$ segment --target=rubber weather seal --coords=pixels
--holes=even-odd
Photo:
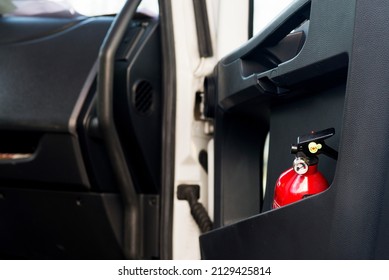
[[[204,58],[213,56],[213,52],[212,43],[209,25],[209,21],[206,3],[206,0],[193,0],[195,18],[197,34],[197,38],[200,57],[204,57]]]
[[[141,255],[141,228],[139,199],[135,189],[132,177],[128,169],[125,157],[114,121],[113,102],[114,61],[116,52],[124,35],[130,21],[134,15],[141,0],[128,0],[121,11],[116,17],[109,30],[100,50],[99,57],[98,85],[97,104],[97,113],[99,125],[109,156],[109,159],[112,165],[121,195],[124,208],[124,236],[123,244],[125,257],[129,259],[139,259]]]
[[[254,35],[254,11],[255,5],[254,0],[249,0],[249,9],[248,26],[248,37],[249,39],[253,37]]]
[[[160,0],[161,22],[161,31],[163,66],[163,90],[164,94],[163,107],[163,137],[161,181],[162,186],[161,193],[161,215],[160,230],[161,234],[160,239],[160,258],[164,260],[172,259],[173,253],[172,254],[173,216],[174,186],[174,169],[175,147],[175,127],[176,105],[176,78],[174,38],[172,15],[172,5],[170,0]]]

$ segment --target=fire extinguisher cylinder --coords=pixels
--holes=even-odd
[[[297,138],[297,144],[293,144],[291,147],[291,153],[296,155],[293,163],[293,167],[287,170],[281,174],[276,183],[273,204],[273,209],[281,207],[295,202],[312,195],[322,192],[328,188],[329,184],[324,176],[318,169],[319,160],[318,155],[323,154],[328,156],[336,160],[339,154],[333,149],[325,144],[324,140],[334,135],[336,131],[332,128],[331,128],[317,132],[312,132],[307,135],[301,136]]]

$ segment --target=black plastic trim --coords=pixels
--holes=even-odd
[[[116,52],[127,29],[130,21],[134,15],[141,0],[134,0],[132,1],[127,1],[121,12],[117,16],[114,21],[100,50],[99,59],[98,91],[97,106],[97,113],[101,132],[109,154],[109,158],[113,167],[118,184],[124,206],[124,250],[126,258],[133,259],[140,259],[140,229],[139,200],[134,186],[132,177],[128,170],[126,160],[120,142],[117,130],[114,123],[113,102],[114,61]]]

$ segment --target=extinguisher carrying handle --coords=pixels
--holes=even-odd
[[[291,146],[291,154],[303,153],[307,158],[315,157],[320,154],[323,154],[333,159],[337,160],[338,156],[338,152],[329,146],[325,144],[324,140],[332,137],[335,133],[335,128],[331,128],[316,132],[312,131],[310,134],[297,137],[297,143]],[[317,148],[313,153],[309,146],[312,143],[316,145]]]

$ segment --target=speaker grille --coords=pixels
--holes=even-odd
[[[134,102],[135,108],[138,112],[142,114],[146,114],[150,112],[152,108],[153,102],[153,88],[151,84],[149,82],[145,81],[141,81],[136,84],[134,92],[135,92],[135,97]]]

